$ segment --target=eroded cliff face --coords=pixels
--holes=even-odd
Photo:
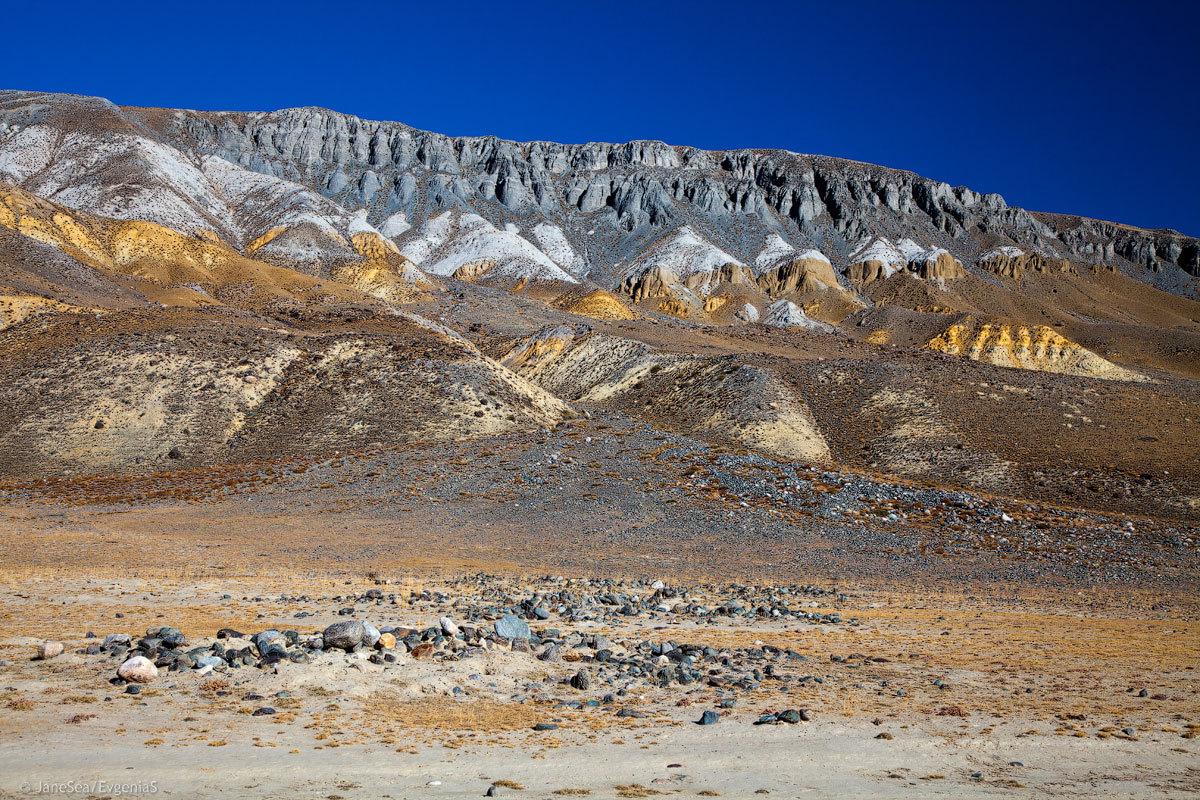
[[[772,302],[782,298],[780,265],[813,252],[829,262],[831,275],[846,290],[856,290],[902,269],[923,280],[942,283],[973,272],[1018,278],[1029,271],[1073,269],[1075,264],[1104,265],[1180,295],[1195,297],[1200,285],[1200,242],[1184,235],[1009,207],[1001,197],[870,164],[776,150],[707,151],[655,142],[565,144],[509,141],[493,137],[453,137],[315,108],[247,113],[122,108],[99,98],[0,91],[0,180],[67,207],[111,218],[153,222],[188,236],[218,241],[257,259],[322,277],[345,273],[369,291],[395,296],[430,285],[413,271],[418,268],[507,286],[515,282],[592,283],[645,296],[660,291],[664,269],[693,292],[724,282],[760,284]],[[378,286],[370,265],[386,262],[390,273],[411,276],[400,290]],[[696,306],[673,291],[662,302]],[[714,262],[697,271],[696,258]]]
[[[1139,382],[1147,380],[1146,376],[1132,370],[1116,365],[1045,326],[1012,325],[997,323],[976,324],[978,320],[968,319],[951,325],[927,343],[927,348],[949,355],[962,356],[1000,366],[1102,379]]]
[[[1076,273],[1074,266],[1066,259],[1048,257],[1039,253],[1029,253],[1015,247],[1006,247],[984,254],[980,259],[979,264],[983,269],[1001,276],[1019,280],[1029,271],[1039,273]]]
[[[1200,276],[1200,249],[1196,240],[1170,231],[1148,231],[1101,221],[1036,213],[1008,206],[999,194],[982,194],[901,171],[847,160],[772,150],[707,151],[650,141],[569,145],[546,142],[512,142],[493,137],[448,137],[393,122],[370,121],[322,109],[302,108],[262,114],[126,111],[179,147],[198,153],[218,155],[245,168],[303,184],[349,208],[367,206],[375,222],[402,210],[413,224],[451,205],[467,206],[494,223],[548,218],[562,225],[567,239],[586,259],[594,278],[613,278],[609,266],[629,259],[663,233],[687,224],[748,264],[758,252],[765,236],[781,231],[792,242],[816,244],[843,271],[855,246],[867,236],[909,237],[930,248],[944,248],[949,255],[926,270],[934,277],[955,277],[954,261],[973,266],[985,252],[1008,243],[1044,257],[1113,265],[1171,291],[1185,291],[1190,277]]]

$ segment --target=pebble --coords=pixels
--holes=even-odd
[[[696,724],[701,725],[710,725],[715,724],[719,721],[720,716],[716,711],[710,710],[705,710]]]

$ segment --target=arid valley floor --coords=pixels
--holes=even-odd
[[[597,415],[540,433],[504,435],[477,442],[345,454],[336,458],[120,480],[100,479],[5,489],[0,737],[11,744],[0,757],[1,791],[22,797],[21,783],[56,780],[151,782],[171,796],[456,797],[494,793],[513,797],[780,796],[1191,796],[1200,786],[1195,738],[1200,732],[1194,529],[1142,518],[1131,532],[1122,517],[967,493],[912,496],[917,487],[846,473],[781,474],[774,460],[648,429],[623,417]],[[188,647],[223,641],[217,631],[296,630],[301,639],[347,617],[419,631],[438,629],[441,617],[484,628],[521,603],[547,613],[529,624],[546,645],[455,647],[345,653],[210,672],[165,669],[136,695],[109,683],[123,655],[84,652],[113,632],[139,636],[167,624],[185,633]],[[1013,546],[962,545],[958,521],[1004,520]],[[650,648],[667,643],[700,648],[695,680],[679,683],[677,664]],[[50,660],[30,660],[39,643],[61,639],[68,652]],[[1018,542],[1052,520],[1059,535],[1035,548]],[[755,724],[761,717],[801,709],[808,721]],[[893,508],[920,508],[919,523],[885,520]],[[707,709],[721,714],[715,725],[695,725]],[[568,682],[582,669],[590,676],[586,690]],[[583,467],[594,460],[606,465],[604,478]]]
[[[99,98],[0,91],[0,796],[326,798],[555,797],[1186,798],[1200,790],[1200,242],[1183,234],[1009,207],[1002,198],[859,162],[767,150],[712,152],[654,142],[574,145],[446,136],[313,108],[247,114],[119,107]]]

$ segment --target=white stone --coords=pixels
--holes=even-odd
[[[158,676],[158,669],[150,660],[142,656],[133,656],[124,662],[118,669],[118,676],[127,681],[137,683],[147,683]]]
[[[38,646],[38,658],[43,660],[50,659],[62,654],[65,650],[64,643],[47,641]]]

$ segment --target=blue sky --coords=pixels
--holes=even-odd
[[[313,105],[447,133],[577,142],[646,138],[716,149],[758,146],[840,156],[901,168],[976,190],[1001,192],[1011,204],[1200,234],[1200,48],[1194,44],[1200,16],[1196,4],[1147,2],[861,3],[673,2],[381,3],[214,3],[21,3],[8,9],[0,66],[5,87],[99,95],[125,105],[247,110]]]

